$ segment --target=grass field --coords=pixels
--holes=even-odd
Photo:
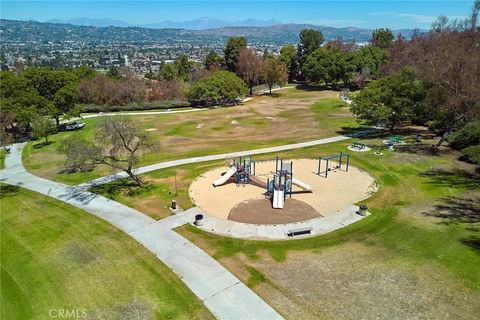
[[[3,148],[1,149],[0,150],[0,170],[3,169],[4,169],[5,165],[6,152]]]
[[[203,305],[172,271],[164,265],[152,254],[128,236],[112,226],[76,208],[36,193],[15,187],[1,185],[1,319],[50,319],[49,311],[53,309],[79,310],[81,315],[84,309],[88,319],[209,319],[213,318]]]
[[[480,264],[480,177],[471,166],[456,160],[457,155],[446,149],[439,155],[431,155],[427,144],[422,147],[408,147],[405,151],[387,152],[380,156],[369,153],[352,153],[352,163],[374,174],[380,185],[380,191],[366,201],[373,215],[355,224],[324,236],[283,242],[247,241],[225,238],[202,232],[191,226],[180,227],[178,231],[208,252],[234,273],[287,318],[318,319],[339,319],[374,318],[381,314],[393,319],[435,318],[475,319],[480,312],[480,274],[477,269]],[[306,157],[345,151],[349,141],[281,153],[285,158]],[[370,145],[380,144],[381,138],[363,140]]]
[[[279,145],[336,135],[350,129],[359,127],[349,110],[338,98],[338,92],[330,91],[307,91],[291,88],[277,92],[271,96],[260,96],[240,106],[215,109],[196,113],[161,115],[163,116],[135,116],[135,121],[148,131],[160,147],[159,151],[143,155],[139,165],[144,165],[168,160]],[[64,156],[58,152],[58,146],[65,137],[72,134],[93,138],[95,125],[99,122],[99,118],[85,119],[87,125],[82,131],[58,133],[50,138],[53,143],[46,146],[37,142],[30,142],[24,150],[24,165],[34,174],[65,183],[74,184],[84,182],[111,173],[110,168],[100,167],[91,172],[86,173],[60,174],[58,170],[64,162]]]

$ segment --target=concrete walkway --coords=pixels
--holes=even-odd
[[[1,182],[35,191],[54,198],[86,211],[110,223],[125,232],[153,253],[164,263],[173,270],[192,291],[218,319],[283,319],[280,315],[237,278],[206,253],[189,241],[170,229],[185,223],[181,221],[182,214],[157,221],[136,210],[78,187],[65,185],[35,176],[26,171],[22,164],[22,149],[25,144],[17,144],[12,146],[11,153],[5,158],[5,169],[0,171]]]
[[[230,220],[221,219],[207,213],[196,207],[187,210],[180,215],[170,218],[171,224],[180,225],[187,223],[193,224],[196,214],[204,214],[203,224],[200,228],[201,230],[223,236],[243,239],[256,240],[288,240],[321,235],[341,228],[356,222],[366,217],[358,214],[358,206],[353,205],[330,214],[325,217],[320,217],[309,220],[293,223],[270,225],[262,225],[243,223]],[[300,235],[293,237],[289,235],[290,230],[302,228],[311,228],[310,234]]]
[[[102,113],[88,114],[81,117],[83,119],[99,117],[106,116],[117,116],[124,115],[122,116],[129,115],[127,116],[144,115],[158,115],[173,114],[184,113],[199,112],[209,110],[206,108],[198,108],[194,109],[179,110],[161,111],[150,111],[128,112],[112,112]],[[74,118],[77,119],[81,119],[79,118]]]
[[[139,168],[135,170],[135,174],[141,174],[157,170],[188,164],[204,162],[247,156],[286,151],[295,149],[320,145],[350,139],[364,135],[376,130],[374,128],[351,134],[343,135],[297,143],[278,146],[228,153],[190,158],[168,161],[145,166]],[[118,173],[99,178],[93,180],[79,185],[79,187],[87,189],[97,185],[108,183],[120,179],[126,178],[128,176],[123,172]]]

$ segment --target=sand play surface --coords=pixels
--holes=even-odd
[[[195,204],[204,211],[219,218],[238,221],[261,224],[273,224],[300,221],[331,214],[352,204],[367,198],[377,190],[377,185],[375,179],[367,173],[351,165],[348,172],[338,170],[330,171],[327,178],[317,175],[318,160],[302,159],[293,159],[293,177],[311,186],[315,190],[311,193],[306,193],[294,185],[292,199],[296,199],[289,204],[290,198],[286,199],[285,205],[286,213],[281,213],[282,209],[270,209],[264,197],[265,189],[252,185],[237,186],[233,181],[217,187],[212,186],[212,182],[228,170],[227,166],[217,168],[206,172],[193,181],[189,190],[190,197]],[[256,162],[255,169],[256,177],[265,181],[273,176],[275,169],[275,160],[265,162]],[[259,204],[258,208],[250,209],[255,203]],[[313,208],[310,213],[308,208]]]

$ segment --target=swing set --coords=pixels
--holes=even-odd
[[[342,166],[344,166],[346,172],[348,172],[350,157],[349,153],[344,153],[340,152],[339,154],[332,155],[325,157],[319,157],[318,162],[318,166],[317,175],[321,176],[323,175],[327,179],[329,171],[335,170],[337,169],[342,170]],[[322,171],[322,160],[325,165]],[[332,167],[332,163],[334,164]]]

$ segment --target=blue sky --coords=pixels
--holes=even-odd
[[[358,1],[281,1],[158,1],[64,1],[8,1],[1,0],[1,17],[9,19],[45,21],[51,19],[66,19],[83,17],[94,18],[108,18],[138,24],[158,22],[163,20],[182,21],[204,17],[217,18],[229,21],[237,21],[251,18],[264,20],[273,19],[286,23],[308,23],[338,27],[352,26],[374,28],[378,27],[403,28],[429,28],[433,20],[438,16],[442,14],[452,18],[462,18],[468,16],[473,1],[465,1],[461,0],[453,1]]]

